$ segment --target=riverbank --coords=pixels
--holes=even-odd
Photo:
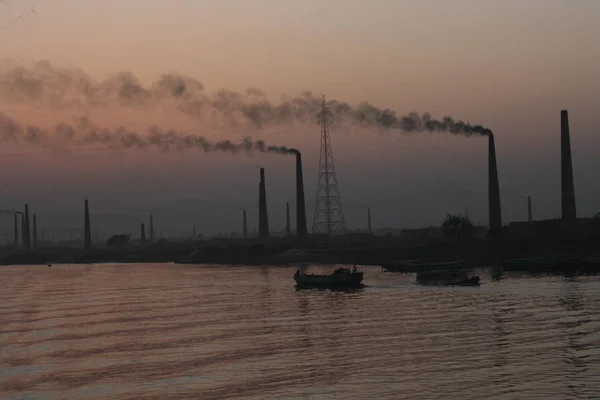
[[[121,248],[94,248],[87,250],[69,247],[43,247],[28,251],[6,251],[0,259],[0,265],[33,265],[99,263],[161,263],[170,262],[196,264],[268,265],[304,263],[379,265],[386,263],[412,259],[427,261],[435,261],[451,259],[463,259],[470,266],[501,266],[504,260],[544,256],[551,258],[582,258],[596,256],[600,247],[597,241],[522,242],[476,240],[466,241],[440,241],[418,246],[386,242],[380,243],[372,242],[345,244],[299,243],[289,240],[274,240],[264,244],[256,241],[248,242],[240,241],[228,242],[205,241],[174,243],[161,243]]]

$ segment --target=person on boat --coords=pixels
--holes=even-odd
[[[295,276],[299,276],[300,274],[300,270],[298,270],[295,272]]]
[[[352,270],[353,273],[356,273],[357,272],[357,268],[355,264]]]

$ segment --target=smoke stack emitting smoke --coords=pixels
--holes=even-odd
[[[224,90],[211,94],[205,92],[203,84],[194,78],[175,74],[163,74],[158,81],[146,87],[131,73],[118,73],[103,81],[96,81],[79,69],[56,68],[46,61],[40,61],[30,68],[18,67],[0,72],[0,97],[9,102],[69,110],[101,108],[111,106],[125,106],[149,112],[157,106],[174,109],[208,124],[261,128],[267,126],[298,122],[314,123],[321,97],[305,92],[293,98],[284,98],[278,103],[270,102],[262,91],[252,88],[243,93]],[[264,141],[247,138],[235,143],[228,140],[212,142],[201,136],[153,126],[143,135],[124,127],[113,129],[91,125],[85,118],[76,126],[62,122],[49,131],[34,125],[26,126],[0,112],[0,140],[31,145],[101,145],[114,149],[151,149],[171,150],[198,149],[204,152],[248,153],[257,152],[285,154],[295,154],[297,158],[297,231],[299,238],[307,235],[301,160],[300,154],[295,148],[267,145]],[[446,116],[439,120],[432,118],[430,114],[413,112],[400,116],[390,109],[380,109],[365,101],[354,108],[344,101],[331,100],[328,107],[333,123],[349,123],[367,127],[394,130],[404,133],[419,132],[444,132],[457,135],[490,137],[489,185],[490,227],[501,224],[497,171],[492,131],[484,126],[471,124]],[[154,239],[152,221],[150,225],[150,241]]]
[[[302,158],[300,152],[296,152],[296,225],[298,239],[303,240],[307,239],[308,235],[307,226],[306,211],[304,187],[303,180],[303,175]]]
[[[493,134],[489,134],[488,153],[489,151],[488,158],[488,185],[489,219],[489,231],[491,236],[498,235],[502,227],[501,209],[499,185],[495,147],[494,138]]]
[[[120,72],[103,81],[95,81],[80,69],[54,67],[47,61],[41,61],[30,67],[16,67],[0,72],[0,94],[7,102],[41,106],[45,105],[54,109],[75,109],[82,106],[86,110],[114,105],[131,107],[149,111],[157,106],[173,109],[204,122],[240,127],[249,125],[256,128],[294,122],[306,122],[313,123],[321,98],[308,91],[292,98],[284,98],[278,103],[271,103],[262,91],[253,87],[244,93],[222,90],[212,94],[205,92],[202,82],[188,76],[173,74],[163,74],[157,81],[146,87],[132,73]],[[491,130],[480,125],[474,125],[446,116],[439,120],[433,119],[430,114],[413,112],[400,116],[390,109],[380,109],[365,101],[354,107],[343,101],[332,100],[329,104],[334,123],[347,122],[369,127],[389,128],[407,132],[445,132],[461,135],[489,135]],[[121,146],[143,146],[136,137],[122,140]],[[189,147],[204,147],[196,144]]]

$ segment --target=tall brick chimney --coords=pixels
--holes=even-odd
[[[562,110],[561,113],[561,192],[562,214],[562,219],[576,219],[576,208],[572,162],[570,139],[570,134],[568,116],[567,110]]]
[[[496,236],[500,233],[502,226],[501,207],[498,175],[494,137],[490,132],[489,136],[488,151],[489,152],[488,159],[488,174],[489,172],[488,181],[488,190],[489,212],[489,232],[490,236]]]
[[[269,228],[267,207],[266,192],[265,173],[264,168],[260,168],[259,196],[259,238],[269,238]]]

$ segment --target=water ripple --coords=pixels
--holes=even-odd
[[[366,288],[352,292],[303,291],[293,288],[293,269],[185,266],[172,264],[138,265],[105,264],[88,266],[77,265],[1,267],[0,272],[0,396],[18,399],[260,399],[433,399],[510,399],[517,398],[570,399],[597,398],[600,394],[600,281],[594,277],[563,278],[506,276],[499,281],[482,273],[483,283],[480,288],[439,288],[415,286],[413,275],[384,273],[374,268],[366,268]]]

